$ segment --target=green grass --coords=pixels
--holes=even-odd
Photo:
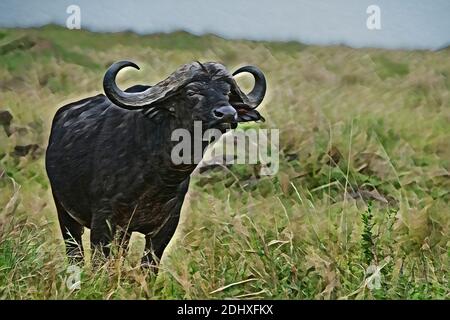
[[[354,49],[339,46],[321,47],[298,44],[225,40],[211,35],[200,37],[181,32],[144,36],[129,33],[97,34],[50,26],[39,29],[0,29],[0,110],[9,110],[13,116],[10,137],[0,128],[0,298],[25,299],[119,299],[271,298],[280,299],[449,299],[450,223],[449,197],[450,135],[450,51],[390,51],[378,49]],[[139,64],[142,71],[121,73],[121,86],[159,81],[182,64],[194,60],[222,62],[232,70],[243,64],[256,64],[267,74],[269,91],[261,111],[267,120],[263,127],[280,129],[280,171],[273,177],[255,177],[253,166],[235,166],[227,171],[218,169],[194,176],[176,235],[162,260],[158,276],[139,268],[137,261],[143,246],[142,237],[136,236],[128,254],[115,249],[116,253],[100,270],[93,270],[88,261],[81,276],[81,289],[70,291],[65,284],[69,276],[43,158],[52,118],[58,107],[71,101],[101,92],[103,72],[110,62],[129,58]],[[13,156],[14,146],[38,144],[41,149],[24,157]],[[369,266],[381,268],[381,287],[370,289]],[[252,83],[239,79],[245,88]]]

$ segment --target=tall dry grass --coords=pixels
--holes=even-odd
[[[395,51],[308,46],[292,43],[229,41],[212,36],[198,37],[183,33],[147,36],[128,34],[95,34],[83,31],[71,31],[52,26],[39,29],[19,30],[0,30],[0,110],[7,110],[14,116],[7,130],[0,129],[0,297],[16,299],[44,299],[225,298],[338,299],[449,299],[449,185],[450,51]],[[81,290],[70,290],[66,284],[69,276],[43,161],[52,115],[65,103],[100,92],[103,73],[110,62],[126,58],[138,62],[142,71],[123,72],[120,84],[153,83],[166,76],[181,64],[195,60],[222,62],[231,69],[246,64],[256,64],[268,75],[269,91],[262,112],[267,120],[263,127],[280,129],[280,170],[276,176],[258,177],[251,165],[237,165],[226,170],[214,169],[194,176],[177,235],[162,260],[158,276],[136,266],[143,239],[136,237],[128,254],[115,249],[116,254],[101,268],[82,267]],[[381,287],[373,289],[370,266],[380,272]],[[16,147],[38,145],[22,157]],[[251,81],[240,79],[242,85],[249,89]]]

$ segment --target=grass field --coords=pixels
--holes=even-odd
[[[449,299],[450,225],[449,193],[450,187],[450,49],[438,51],[390,51],[378,49],[354,49],[342,46],[320,47],[299,44],[223,40],[214,36],[197,37],[183,32],[145,36],[128,33],[98,34],[50,26],[39,29],[16,30],[0,28],[0,111],[10,111],[12,119],[0,112],[0,122],[0,299],[143,299],[248,298],[301,299]],[[44,165],[44,155],[52,118],[58,107],[69,102],[101,92],[103,72],[113,61],[129,59],[138,63],[142,71],[122,72],[120,82],[122,87],[136,83],[155,83],[183,64],[194,60],[223,62],[231,71],[242,64],[258,65],[268,76],[269,91],[261,110],[267,121],[259,127],[280,129],[280,170],[276,176],[256,177],[252,165],[242,165],[208,171],[193,178],[176,237],[162,259],[158,276],[140,269],[137,263],[143,244],[142,236],[135,235],[129,254],[119,251],[100,269],[93,271],[88,262],[82,270],[80,290],[71,290],[65,285],[70,275]],[[375,267],[380,271],[380,287],[374,287],[369,271]],[[240,82],[248,87],[252,82]]]

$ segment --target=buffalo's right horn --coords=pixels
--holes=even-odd
[[[131,110],[143,108],[164,97],[168,90],[159,86],[153,86],[142,92],[130,93],[122,91],[116,84],[116,76],[120,70],[126,67],[132,67],[139,70],[139,68],[135,63],[128,61],[120,61],[111,65],[105,74],[103,84],[104,91],[107,97],[115,104],[123,108]]]
[[[261,103],[264,98],[266,91],[267,86],[265,77],[262,71],[258,68],[254,66],[244,66],[233,72],[233,76],[237,75],[241,73],[246,72],[252,74],[255,80],[255,84],[254,87],[249,94],[246,95],[247,98],[251,107],[255,108]]]

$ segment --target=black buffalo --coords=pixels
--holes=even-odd
[[[54,117],[46,155],[46,169],[49,177],[63,237],[69,257],[83,257],[81,238],[84,226],[91,229],[90,241],[93,248],[101,247],[104,254],[109,254],[109,244],[117,233],[126,244],[132,231],[143,233],[146,238],[146,254],[142,263],[153,263],[152,253],[159,259],[173,235],[178,224],[181,209],[189,184],[190,175],[197,164],[174,164],[171,160],[171,151],[175,143],[170,140],[173,129],[182,128],[192,131],[194,121],[202,121],[202,129],[217,128],[223,132],[230,128],[235,128],[238,122],[253,121],[263,119],[255,109],[263,100],[266,89],[266,79],[258,68],[251,66],[241,67],[232,76],[222,64],[211,62],[205,63],[195,62],[182,66],[164,80],[153,86],[134,86],[122,92],[115,83],[116,74],[123,68],[129,66],[139,69],[133,62],[123,61],[114,63],[106,72],[103,84],[105,95],[101,94],[66,105],[59,109]],[[249,94],[243,93],[233,78],[237,73],[248,72],[255,77],[255,86]]]

